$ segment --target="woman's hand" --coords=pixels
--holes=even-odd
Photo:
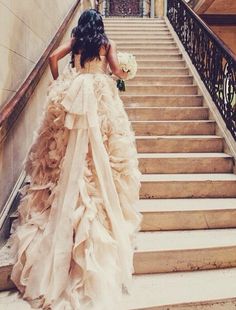
[[[124,80],[127,79],[129,70],[128,72],[125,72],[123,69],[122,71],[124,72],[125,76],[123,78]]]

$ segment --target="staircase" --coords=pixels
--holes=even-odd
[[[127,90],[121,96],[135,131],[140,165],[143,176],[138,208],[143,214],[142,230],[137,237],[137,248],[134,258],[135,273],[132,294],[127,299],[128,309],[236,309],[236,257],[236,176],[233,172],[234,161],[231,155],[224,152],[225,142],[223,138],[216,134],[217,123],[211,119],[208,106],[204,105],[204,99],[164,19],[130,19],[105,19],[105,26],[108,36],[116,41],[118,50],[132,52],[136,57],[138,64],[137,76],[133,80],[126,82]]]
[[[121,96],[135,132],[139,156],[140,168],[143,174],[138,208],[143,214],[142,230],[137,237],[137,247],[134,258],[135,273],[131,295],[124,298],[128,309],[133,310],[143,309],[176,310],[204,309],[219,310],[223,309],[230,310],[236,309],[236,176],[233,172],[235,159],[226,151],[226,141],[218,133],[216,122],[210,118],[209,108],[204,103],[204,99],[167,25],[163,19],[142,19],[134,18],[124,19],[105,19],[105,26],[108,36],[117,42],[118,50],[132,52],[136,57],[138,64],[137,77],[126,83],[127,89]],[[9,250],[6,245],[0,252],[0,289],[5,290],[12,287],[9,277],[12,262]]]

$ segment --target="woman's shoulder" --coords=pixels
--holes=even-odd
[[[109,39],[107,44],[102,46],[100,50],[100,54],[101,56],[106,55],[107,55],[110,49],[111,48],[115,48],[116,46],[116,44],[114,40]]]

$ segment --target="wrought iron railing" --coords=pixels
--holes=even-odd
[[[210,29],[190,7],[182,0],[167,0],[167,16],[189,56],[193,64],[196,68],[201,78],[209,92],[212,98],[234,138],[236,141],[236,57],[231,51]]]

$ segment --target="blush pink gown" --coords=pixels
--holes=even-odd
[[[140,177],[134,133],[125,111],[114,80],[107,73],[107,60],[105,56],[86,63],[85,68],[80,68],[80,55],[75,56],[75,68],[64,72],[49,88],[45,111],[38,131],[25,161],[25,169],[31,184],[24,186],[22,199],[18,209],[19,215],[17,227],[11,237],[15,250],[15,260],[11,274],[11,278],[21,293],[21,297],[29,302],[33,308],[60,310],[76,310],[81,309],[98,310],[125,309],[122,299],[124,288],[128,290],[132,280],[135,237],[140,228],[142,217],[135,205],[139,198]]]

